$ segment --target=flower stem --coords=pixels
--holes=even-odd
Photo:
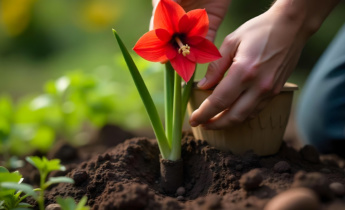
[[[191,91],[193,85],[195,73],[194,73],[191,78],[185,86],[182,93],[182,108],[181,115],[182,125],[183,123],[187,107],[188,101],[190,97]]]
[[[167,62],[165,66],[166,66],[166,70],[164,72],[164,79],[165,99],[165,130],[168,142],[170,147],[171,147],[172,143],[173,123],[173,106],[174,86],[174,70],[170,63],[171,62]]]
[[[151,124],[158,142],[158,144],[161,154],[164,159],[169,158],[171,150],[166,136],[164,130],[163,126],[158,114],[156,107],[148,90],[134,62],[127,49],[120,38],[115,30],[113,28],[113,33],[117,41],[127,65],[135,84],[137,89],[144,104],[146,110],[149,116]]]
[[[171,149],[172,149],[169,159],[170,160],[176,161],[180,159],[181,157],[181,142],[182,132],[181,107],[181,77],[175,72],[174,93],[174,97],[173,118],[173,130],[172,141],[172,145]]]

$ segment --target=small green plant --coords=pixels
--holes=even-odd
[[[19,210],[29,210],[33,208],[30,204],[22,202],[26,197],[30,196],[35,199],[38,203],[40,210],[44,210],[44,192],[47,188],[53,184],[62,183],[74,183],[73,179],[66,177],[51,177],[47,182],[46,179],[50,172],[56,170],[65,170],[64,166],[60,165],[60,160],[57,159],[49,160],[45,157],[39,158],[41,157],[27,157],[26,160],[33,165],[39,170],[40,174],[40,188],[35,189],[29,184],[22,183],[23,179],[21,174],[17,171],[13,172],[9,172],[5,167],[0,166],[0,210],[16,209]],[[60,204],[62,210],[89,210],[89,207],[85,205],[87,201],[87,197],[83,197],[77,205],[74,199],[69,197],[65,199],[58,197],[56,202]],[[21,194],[25,193],[25,195]]]
[[[64,171],[65,167],[60,164],[60,160],[58,159],[49,160],[45,157],[40,158],[40,157],[35,156],[31,156],[26,158],[27,161],[38,169],[40,174],[40,188],[38,189],[39,193],[38,198],[36,199],[39,205],[40,210],[44,210],[44,192],[47,188],[53,184],[62,183],[69,183],[73,184],[74,180],[70,178],[66,177],[50,177],[48,181],[46,181],[46,179],[48,175],[51,171],[60,170]]]
[[[5,167],[0,166],[0,209],[30,209],[28,208],[32,206],[27,203],[22,202],[26,197],[31,196],[35,198],[37,198],[37,194],[35,193],[33,188],[30,185],[22,183],[23,179],[21,174],[17,171],[13,172],[9,172]],[[25,195],[21,195],[24,191]]]
[[[60,205],[61,209],[66,210],[89,210],[90,208],[89,206],[85,206],[85,205],[87,201],[87,197],[85,195],[80,201],[77,205],[73,198],[69,197],[68,197],[65,199],[64,199],[60,197],[57,198],[57,203]]]

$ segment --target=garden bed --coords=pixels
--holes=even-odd
[[[182,142],[182,155],[184,162],[184,183],[175,194],[168,195],[161,191],[160,184],[159,152],[156,140],[143,137],[131,138],[131,134],[109,125],[101,131],[99,144],[94,144],[76,149],[67,145],[62,144],[49,154],[50,158],[60,158],[68,170],[64,172],[51,173],[52,176],[65,175],[75,180],[75,184],[60,184],[50,189],[46,195],[46,205],[54,203],[57,196],[70,196],[78,200],[87,194],[88,204],[92,209],[264,209],[268,202],[279,193],[286,191],[286,196],[303,195],[283,201],[277,201],[281,206],[288,207],[292,205],[307,205],[312,209],[313,205],[319,206],[323,209],[345,209],[344,191],[339,183],[345,184],[344,167],[344,160],[333,156],[320,156],[312,146],[306,146],[299,151],[290,148],[283,144],[278,154],[266,157],[259,157],[249,152],[241,156],[234,155],[229,152],[223,152],[209,146],[206,142],[194,139],[191,133],[185,133]],[[26,181],[33,184],[37,178],[30,166],[26,166],[21,171]],[[288,192],[289,188],[296,188],[298,192]],[[306,187],[313,190],[305,191],[297,187]],[[300,202],[299,198],[303,198],[304,202]]]

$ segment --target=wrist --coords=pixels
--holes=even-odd
[[[312,35],[318,30],[325,19],[331,11],[336,5],[340,0],[326,0],[328,1],[320,0],[300,0],[296,1],[292,0],[277,0],[270,9],[271,12],[275,13],[279,20],[285,23],[294,25],[294,26],[300,33],[304,38],[308,38]]]

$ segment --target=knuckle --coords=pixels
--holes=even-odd
[[[266,95],[264,96],[268,95],[271,95],[273,93],[272,86],[273,85],[267,84],[263,85],[262,84],[259,88],[259,94],[262,95]]]
[[[219,97],[215,96],[213,96],[213,97],[209,99],[210,104],[218,110],[222,111],[227,108],[227,106],[223,99]]]
[[[258,90],[260,96],[273,96],[274,94],[274,92],[276,88],[275,88],[273,79],[267,79],[259,85]]]
[[[243,67],[239,69],[242,69],[242,75],[241,82],[245,83],[250,82],[256,79],[254,78],[257,78],[258,74],[258,68],[260,68],[256,65],[249,65],[245,66],[241,66]]]
[[[234,39],[232,34],[230,34],[226,36],[224,40],[224,44],[227,45],[232,45],[233,44],[235,39]]]

